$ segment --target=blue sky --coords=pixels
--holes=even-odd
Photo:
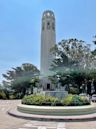
[[[48,10],[53,10],[55,14],[56,20],[56,38],[57,42],[58,42],[63,39],[70,38],[76,38],[81,39],[87,42],[87,43],[91,43],[92,39],[92,36],[96,34],[96,0],[0,0],[0,81],[2,78],[2,73],[4,73],[12,67],[20,66],[23,63],[31,63],[35,65],[39,68],[40,64],[40,41],[41,23],[41,19],[43,11]]]

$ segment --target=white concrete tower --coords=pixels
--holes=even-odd
[[[47,76],[50,72],[50,70],[49,70],[51,66],[53,58],[52,54],[50,53],[50,49],[55,45],[56,41],[55,26],[55,17],[53,12],[49,10],[48,10],[44,12],[42,17],[42,21],[41,36],[41,64],[40,68],[41,76]]]

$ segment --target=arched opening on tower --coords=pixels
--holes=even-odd
[[[50,90],[50,83],[47,83],[47,90]]]
[[[50,29],[50,22],[47,22],[47,29]]]

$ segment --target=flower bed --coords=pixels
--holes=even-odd
[[[31,95],[29,96],[25,96],[22,100],[22,104],[31,105],[46,106],[79,106],[86,105],[90,105],[90,103],[87,97],[80,96],[76,95],[69,95],[66,97],[60,100],[60,99],[54,97],[48,96],[35,95]]]

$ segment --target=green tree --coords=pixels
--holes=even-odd
[[[86,44],[84,41],[75,39],[70,39],[66,40],[63,40],[59,43],[55,45],[56,46],[52,48],[51,51],[53,54],[55,58],[52,64],[52,69],[55,73],[56,75],[58,74],[60,78],[60,83],[61,81],[62,85],[68,84],[70,83],[75,86],[77,85],[80,91],[80,86],[81,86],[83,82],[84,84],[86,79],[87,80],[92,79],[90,75],[95,75],[96,73],[95,71],[95,74],[91,74],[93,73],[91,72],[96,70],[96,58],[95,54],[93,54],[91,50],[90,45]]]
[[[6,79],[3,81],[3,83],[5,86],[6,87],[10,89],[10,91],[14,91],[14,93],[17,97],[18,98],[22,97],[26,94],[28,94],[28,91],[32,89],[29,89],[32,87],[31,82],[32,78],[34,78],[39,75],[39,71],[34,65],[27,63],[25,63],[20,66],[21,67],[11,68],[13,69],[6,72],[8,73],[4,74],[3,73],[3,77]]]
[[[51,49],[51,51],[54,55],[55,58],[52,64],[53,68],[63,67],[68,68],[75,69],[73,68],[77,69],[75,68],[79,69],[77,68],[82,69],[91,69],[93,67],[93,63],[95,59],[91,52],[90,46],[85,43],[84,41],[75,39],[70,39],[66,40],[63,40],[59,43],[56,45],[55,46],[55,47]]]

